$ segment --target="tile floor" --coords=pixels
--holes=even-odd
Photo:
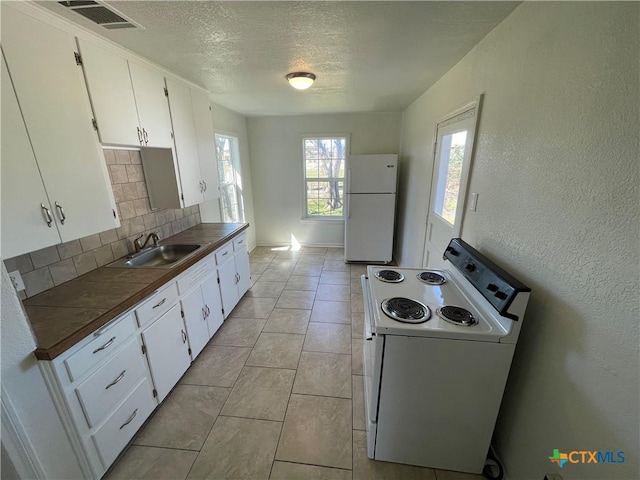
[[[168,397],[138,434],[107,475],[108,480],[124,479],[382,479],[475,480],[484,477],[368,460],[366,454],[362,367],[362,339],[363,309],[360,278],[365,266],[343,264],[343,249],[303,247],[300,251],[281,251],[258,246],[250,255],[253,285]]]

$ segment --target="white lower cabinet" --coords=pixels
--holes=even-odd
[[[187,340],[187,336],[179,305],[175,305],[171,309],[143,331],[142,336],[145,347],[151,373],[157,394],[158,402],[162,401],[188,368],[191,362]]]
[[[76,452],[86,478],[100,479],[159,403],[163,401],[221,325],[250,285],[250,277],[245,235],[240,235],[197,263],[118,317],[99,329],[53,360],[39,362],[40,366]]]

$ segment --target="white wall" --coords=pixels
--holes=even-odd
[[[247,118],[222,106],[212,103],[212,116],[214,133],[221,134],[227,134],[238,138],[239,153],[241,166],[241,179],[240,180],[243,194],[245,213],[245,221],[251,225],[247,232],[247,238],[249,250],[253,249],[256,244],[256,235],[250,161],[248,136],[247,131]],[[200,205],[201,218],[203,222],[221,222],[219,200],[207,202]]]
[[[25,437],[21,439],[36,453],[36,472],[45,473],[47,478],[58,479],[68,479],[83,478],[79,465],[55,408],[33,354],[36,346],[28,321],[6,271],[4,262],[0,261],[0,267],[2,271],[1,284],[1,353],[2,403],[14,409],[14,414]],[[16,467],[22,463],[19,458],[11,457]],[[10,455],[12,451],[7,444],[7,450]]]
[[[326,222],[302,220],[303,210],[302,136],[308,134],[316,135],[350,134],[350,154],[398,153],[400,136],[401,113],[366,113],[248,118],[248,125],[252,175],[255,180],[253,187],[258,244],[267,245],[289,244],[292,233],[302,245],[343,245],[344,222]]]
[[[638,3],[585,2],[527,2],[521,5],[467,56],[404,112],[401,168],[402,214],[398,235],[398,252],[402,265],[416,265],[420,263],[432,161],[431,148],[436,119],[481,93],[485,94],[469,191],[480,193],[477,212],[467,212],[461,236],[533,288],[495,435],[495,442],[510,479],[541,479],[546,472],[559,472],[566,479],[639,479],[639,357],[638,346],[639,242],[639,97],[640,19]],[[554,447],[565,453],[574,450],[625,451],[625,464],[565,465],[562,471],[548,460]]]

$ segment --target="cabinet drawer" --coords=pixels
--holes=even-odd
[[[127,346],[76,388],[76,393],[79,399],[89,426],[94,427],[120,402],[145,373],[142,355],[138,341],[134,338]]]
[[[217,265],[220,265],[226,261],[233,256],[233,242],[229,242],[215,252],[215,256]]]
[[[194,265],[188,270],[177,280],[178,289],[181,296],[190,291],[196,286],[200,284],[208,277],[215,272],[215,256],[212,254]]]
[[[133,391],[120,406],[93,435],[94,443],[106,468],[108,468],[155,408],[155,403],[151,391],[149,380],[145,378]]]
[[[72,381],[78,380],[82,375],[100,362],[108,358],[124,344],[130,338],[134,335],[135,327],[130,314],[126,314],[123,318],[107,328],[94,333],[95,338],[67,359],[64,362],[68,372],[69,376]],[[100,332],[98,336],[95,335]]]
[[[175,282],[172,282],[162,289],[150,296],[149,299],[135,310],[139,326],[143,327],[170,309],[176,302],[178,298],[178,290]]]
[[[242,248],[246,247],[247,245],[247,237],[246,233],[244,233],[239,235],[233,239],[234,251],[238,251]]]

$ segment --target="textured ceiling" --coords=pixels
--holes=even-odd
[[[104,36],[206,88],[215,102],[246,115],[262,115],[381,111],[401,111],[452,67],[515,8],[519,2],[398,1],[384,2],[371,1],[339,2],[309,1],[302,2],[242,1],[112,1],[107,3],[141,25],[145,29],[106,30],[53,2],[40,2],[46,7]],[[316,83],[307,91],[296,91],[287,84],[285,76],[289,71],[311,71],[317,75]]]

